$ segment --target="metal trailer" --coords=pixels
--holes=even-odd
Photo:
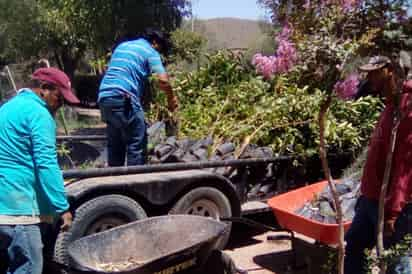
[[[171,214],[187,214],[211,217],[217,220],[224,218],[235,217],[265,211],[270,211],[265,199],[249,201],[247,196],[246,189],[251,180],[248,170],[254,167],[260,167],[291,160],[291,157],[276,157],[278,158],[211,161],[204,161],[185,163],[169,163],[138,166],[79,169],[64,170],[63,175],[66,182],[65,187],[74,217],[72,226],[68,232],[58,233],[58,222],[51,227],[47,238],[51,241],[46,244],[46,257],[51,257],[58,262],[69,264],[68,245],[74,241],[82,237],[107,230],[120,225],[149,217]],[[103,136],[68,136],[58,140],[102,140]],[[236,170],[237,175],[233,177],[225,176],[213,172],[213,168],[229,167],[228,174]],[[223,248],[229,240],[230,226],[223,237],[219,240],[218,247]]]

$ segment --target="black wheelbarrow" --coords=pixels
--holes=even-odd
[[[69,273],[98,273],[159,274],[190,273],[205,273],[202,269],[208,259],[216,248],[218,242],[229,227],[227,224],[208,218],[190,215],[165,215],[141,220],[111,229],[107,231],[82,238],[70,244],[68,248],[68,252],[72,260]]]

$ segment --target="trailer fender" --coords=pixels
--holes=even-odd
[[[137,197],[150,204],[157,206],[172,205],[181,195],[198,186],[211,186],[215,187],[227,195],[232,207],[232,216],[240,216],[240,201],[233,184],[227,178],[209,171],[199,170],[189,170],[187,171],[164,172],[115,176],[99,177],[84,179],[68,183],[65,188],[72,207],[75,207],[88,200],[103,195],[113,193],[122,194],[133,197]]]

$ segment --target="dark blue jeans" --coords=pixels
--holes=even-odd
[[[345,236],[346,245],[345,266],[345,274],[356,274],[367,273],[366,268],[366,260],[365,249],[371,249],[376,245],[378,213],[378,202],[366,198],[361,196],[358,201],[356,207],[356,212],[353,220],[351,226]],[[401,242],[407,234],[412,234],[412,204],[407,204],[396,221],[395,228],[395,233],[389,238],[385,239],[385,248],[388,248],[397,243]],[[409,256],[404,256],[395,259],[392,263],[388,265],[387,274],[411,274],[412,270]]]
[[[99,103],[103,121],[107,123],[108,153],[108,162],[109,166],[123,166],[125,163],[125,159],[127,155],[127,165],[143,165],[146,161],[147,140],[146,125],[144,118],[144,113],[141,107],[131,103],[130,100],[123,96],[118,96],[116,97],[111,97],[103,98]]]
[[[41,274],[43,266],[43,257],[42,252],[43,246],[40,229],[39,225],[0,225],[0,269],[6,269],[8,274]]]

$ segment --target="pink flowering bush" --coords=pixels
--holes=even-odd
[[[351,99],[355,96],[358,89],[359,81],[359,75],[357,74],[351,74],[344,80],[342,80],[335,83],[334,90],[339,98],[346,100]]]
[[[293,30],[287,23],[282,30],[276,38],[276,40],[278,43],[278,47],[275,56],[264,56],[260,53],[256,54],[253,58],[252,63],[256,68],[257,72],[261,74],[266,78],[269,78],[275,74],[284,73],[288,72],[293,66],[297,60],[297,52],[294,44],[289,40]]]

